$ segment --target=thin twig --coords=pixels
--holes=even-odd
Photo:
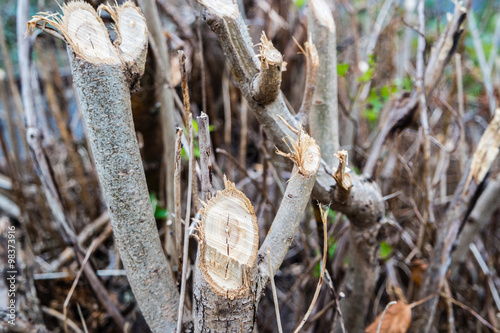
[[[271,278],[270,279],[273,297],[274,304],[275,308],[276,317],[278,328],[279,333],[283,333],[281,322],[280,313],[277,294],[275,285],[273,271],[272,273],[271,261],[272,260],[268,259],[268,266]],[[269,259],[271,256],[270,247],[268,247],[267,251],[267,255]]]
[[[224,142],[227,148],[231,148],[231,132],[232,128],[231,113],[231,106],[230,89],[229,74],[230,72],[229,67],[226,63],[226,65],[223,72],[222,81],[223,111],[224,109]]]
[[[323,283],[326,266],[327,253],[328,247],[327,232],[328,234],[327,227],[327,218],[328,210],[324,211],[324,213],[320,204],[320,212],[323,225],[323,243],[324,241],[323,250],[323,255],[321,271],[320,276],[314,296],[312,301],[303,319],[299,325],[295,330],[294,333],[298,333],[304,325],[309,317],[313,309],[318,297]]]
[[[468,27],[471,34],[472,38],[473,45],[476,52],[477,59],[479,63],[479,66],[483,75],[484,84],[488,98],[491,115],[495,112],[496,104],[496,100],[494,95],[492,78],[491,77],[492,69],[488,65],[481,40],[480,34],[477,27],[474,11],[471,9],[468,15]]]
[[[80,278],[89,259],[95,244],[95,241],[93,241],[88,250],[84,259],[81,264],[81,266],[67,296],[63,305],[64,325],[64,327],[65,333],[67,333],[67,307],[78,282]]]
[[[248,103],[246,99],[242,98],[240,110],[241,129],[240,138],[239,161],[242,166],[246,166],[247,139],[248,133]]]
[[[457,89],[458,111],[458,119],[460,133],[460,137],[458,145],[459,158],[460,174],[462,174],[465,167],[465,161],[467,160],[465,150],[465,133],[463,121],[464,115],[464,102],[463,79],[461,54],[457,53],[455,56],[455,65],[457,81]]]
[[[201,199],[205,202],[209,199],[211,195],[212,183],[212,157],[211,159],[212,151],[209,127],[209,118],[207,114],[201,111],[201,115],[197,117],[198,125],[198,131],[200,151],[201,191]]]
[[[477,247],[474,243],[470,243],[469,247],[480,267],[487,279],[488,283],[493,299],[498,310],[500,311],[500,297],[498,291],[492,278],[492,276],[491,272]]]
[[[449,297],[444,293],[440,291],[440,296],[446,299],[448,299],[454,304],[469,312],[470,313],[484,325],[490,329],[495,332],[500,332],[500,331],[491,324],[486,320],[479,315],[479,314],[469,307],[459,301]]]
[[[85,320],[82,313],[81,308],[79,303],[77,303],[77,308],[79,316],[81,320],[82,325],[85,333],[88,333],[88,331]]]
[[[93,236],[99,233],[100,237],[101,236],[108,233],[107,229],[111,230],[110,219],[108,211],[107,211],[90,223],[81,231],[77,237],[77,240],[79,244],[83,245]],[[74,249],[71,247],[66,247],[58,257],[57,259],[53,261],[50,265],[49,271],[53,272],[57,270],[64,265],[69,261],[74,258]],[[102,231],[105,226],[109,227]],[[97,246],[101,245],[98,242]]]
[[[186,208],[186,212],[184,230],[183,254],[182,263],[182,269],[181,288],[179,306],[177,325],[177,332],[180,333],[182,325],[182,319],[184,304],[186,289],[186,285],[188,265],[189,259],[188,255],[189,247],[189,229],[190,225],[191,203],[192,192],[193,174],[194,172],[193,167],[194,157],[192,121],[192,116],[191,112],[188,116],[188,124],[187,128],[188,132],[188,137],[190,148],[189,162],[188,183],[187,201]]]
[[[319,261],[322,259],[319,255],[313,259],[307,267],[306,269],[302,270],[301,274],[289,290],[285,296],[282,300],[282,304],[281,307],[282,307],[286,304],[287,304],[290,299],[299,286],[304,285],[309,277],[311,272]]]
[[[191,113],[190,108],[189,94],[188,89],[187,76],[185,64],[186,58],[184,51],[180,50],[179,52],[178,50],[178,56],[180,65],[181,77],[181,82],[183,97],[183,103],[185,115],[184,119],[186,123],[188,119],[188,115]],[[185,122],[185,126],[187,127],[187,125]]]
[[[452,302],[448,299],[452,297],[452,295],[451,290],[448,281],[445,281],[443,287],[445,291],[446,295],[448,295],[449,298],[445,300],[446,302],[447,321],[448,323],[448,333],[454,333],[456,332],[455,327],[455,318],[454,318]]]
[[[175,207],[174,213],[175,215],[175,235],[176,249],[179,254],[182,252],[181,246],[182,232],[181,202],[181,160],[182,146],[181,142],[182,138],[182,129],[177,127],[176,132],[176,139],[175,148],[176,146],[174,177],[174,185]]]
[[[188,88],[187,76],[185,63],[186,59],[185,53],[181,50],[179,53],[179,58],[181,73],[181,77],[183,97],[185,116],[185,121],[189,119],[188,115],[191,114],[190,102],[190,98]],[[193,175],[192,180],[192,192],[196,197],[196,199],[192,201],[194,211],[198,211],[198,200],[196,200],[198,196],[198,186],[197,179],[196,175]],[[193,172],[196,172],[196,163],[195,159],[190,157],[190,161]],[[189,151],[194,153],[194,148]]]
[[[59,312],[51,308],[44,306],[42,306],[42,312],[55,318],[66,323],[66,321],[68,325],[74,332],[79,333],[84,333],[78,326],[75,322],[68,318],[65,318],[65,316]]]
[[[207,103],[206,80],[206,75],[205,64],[203,48],[203,44],[201,30],[200,25],[200,21],[198,18],[196,29],[198,41],[199,54],[200,60],[201,81],[201,85],[202,107],[202,111],[204,112],[208,112],[207,109]]]

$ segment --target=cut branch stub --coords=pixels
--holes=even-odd
[[[216,196],[211,199],[201,211],[202,218],[199,229],[200,233],[200,268],[206,280],[216,293],[232,298],[247,294],[250,287],[250,270],[254,265],[256,259],[258,247],[258,226],[253,207],[247,197],[240,191],[236,189],[234,183],[226,180],[224,190],[218,192]]]
[[[62,35],[69,46],[75,52],[82,58],[89,62],[97,64],[118,64],[120,60],[116,51],[111,42],[105,25],[90,4],[83,2],[70,2],[72,3],[62,5],[63,15],[43,13],[36,15],[28,23],[28,29],[32,30],[41,24],[44,28],[46,23],[50,24]]]
[[[120,6],[115,6],[101,5],[98,9],[99,14],[103,10],[109,13],[116,23],[115,29],[117,37],[113,44],[121,51],[120,55],[122,59],[126,64],[132,77],[129,81],[135,82],[143,75],[145,67],[146,55],[147,52],[148,32],[144,16],[139,12],[133,2],[127,2]]]
[[[76,1],[61,5],[63,15],[43,13],[36,15],[28,23],[28,30],[33,30],[37,27],[49,32],[56,30],[64,39],[70,48],[74,52],[84,61],[94,64],[117,65],[121,64],[124,69],[123,73],[132,90],[136,89],[139,80],[144,72],[147,51],[148,35],[145,19],[133,2],[128,1],[121,6],[115,6],[101,5],[98,10],[99,14],[103,10],[107,11],[116,23],[115,30],[118,36],[113,45],[109,37],[109,33],[102,20],[90,4],[84,2]],[[54,29],[47,27],[46,24],[51,25]]]
[[[343,150],[338,152],[335,156],[339,159],[339,164],[337,170],[333,176],[337,183],[338,188],[335,194],[335,199],[342,203],[346,203],[350,195],[350,190],[352,186],[352,182],[349,174],[347,173],[348,155],[347,151]]]
[[[296,140],[289,136],[283,139],[290,151],[290,153],[285,153],[279,150],[275,150],[277,154],[291,159],[295,164],[299,173],[308,179],[312,175],[316,175],[317,172],[321,163],[321,156],[320,149],[315,140],[311,137],[299,126],[298,128],[294,128],[287,123],[281,116],[280,118],[297,136]]]
[[[254,78],[251,83],[251,88],[252,98],[259,103],[263,105],[266,105],[273,102],[279,95],[282,77],[281,72],[285,70],[286,62],[283,62],[283,58],[280,52],[275,48],[270,40],[268,40],[264,32],[263,32],[261,37],[260,50],[261,70]]]

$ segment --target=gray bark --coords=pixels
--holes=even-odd
[[[308,6],[308,30],[319,57],[319,69],[317,74],[316,85],[311,110],[309,114],[309,122],[310,132],[312,136],[317,142],[321,150],[323,159],[332,168],[335,164],[335,160],[334,155],[339,149],[338,107],[337,94],[337,74],[336,41],[336,28],[332,13],[324,0],[310,0]]]
[[[177,316],[178,292],[161,246],[147,187],[134,128],[130,103],[130,93],[121,64],[113,65],[95,65],[87,62],[69,51],[73,76],[88,133],[89,139],[104,197],[110,213],[111,221],[122,261],[127,272],[128,279],[140,308],[151,329],[157,332],[174,329]]]
[[[137,302],[152,332],[174,331],[176,322],[179,297],[173,276],[162,249],[150,200],[133,123],[130,100],[130,89],[143,73],[147,46],[147,30],[145,20],[138,8],[130,2],[118,7],[103,6],[115,21],[119,37],[119,45],[112,45],[106,28],[91,5],[80,2],[72,2],[62,7],[63,13],[59,20],[45,14],[37,15],[28,23],[31,28],[38,27],[45,30],[45,24],[49,23],[59,31],[54,32],[66,41],[74,81],[99,179],[110,215],[111,222],[122,261]],[[109,297],[105,290],[98,293]],[[96,278],[87,273],[89,279]],[[119,326],[123,329],[124,323]]]

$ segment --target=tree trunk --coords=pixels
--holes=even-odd
[[[100,7],[109,12],[115,21],[118,35],[117,43],[112,45],[108,36],[108,32],[100,18],[92,7],[85,3],[73,2],[64,6],[61,18],[37,16],[29,23],[33,25],[48,22],[57,29],[67,42],[73,77],[81,106],[98,175],[109,212],[114,233],[128,279],[140,308],[148,324],[153,332],[173,331],[176,325],[178,296],[176,285],[162,249],[150,200],[133,123],[130,101],[130,88],[134,86],[143,73],[147,49],[147,30],[144,18],[137,7],[129,2],[120,7]]]

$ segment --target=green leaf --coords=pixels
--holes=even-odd
[[[385,260],[389,258],[392,254],[393,253],[393,249],[391,245],[384,241],[382,241],[380,245],[380,249],[379,254],[380,252],[380,258]]]
[[[347,72],[349,68],[349,64],[347,63],[341,63],[337,64],[337,74],[340,76],[345,77],[346,73]]]
[[[154,213],[155,218],[160,219],[166,219],[168,215],[168,212],[166,208],[160,206],[158,196],[157,198],[156,193],[152,192],[150,194],[150,199]]]
[[[391,92],[391,88],[387,85],[386,85],[381,88],[380,93],[385,102],[386,101],[389,99]]]
[[[357,79],[359,83],[365,83],[370,81],[372,77],[374,72],[374,68],[369,68],[362,76]]]
[[[349,167],[355,174],[359,175],[361,174],[359,169],[355,166],[354,165],[350,165]]]
[[[330,247],[329,245],[328,251],[328,255],[329,259],[332,259],[335,252],[337,248],[338,244],[336,241],[335,243],[333,243]]]
[[[293,0],[294,3],[297,8],[300,9],[304,7],[306,5],[307,1],[308,0]]]
[[[376,110],[372,109],[369,109],[365,110],[364,114],[363,114],[366,119],[371,123],[373,124],[374,123],[378,120],[378,113]]]
[[[192,121],[192,125],[195,132],[196,133],[198,133],[198,126],[197,121],[193,119]]]
[[[321,261],[319,261],[315,266],[314,268],[313,275],[315,278],[319,278],[321,275]]]
[[[184,148],[182,146],[181,153],[181,158],[184,160],[189,160],[189,158]]]
[[[162,208],[158,207],[157,208],[155,212],[155,218],[160,219],[166,219],[168,215],[168,212],[166,208]]]
[[[331,219],[331,223],[334,223],[336,219],[337,213],[337,212],[331,209],[329,209],[328,214],[328,215]]]
[[[155,193],[153,192],[151,192],[150,195],[150,199],[153,209],[153,211],[155,211],[158,205],[159,200],[158,199]]]

